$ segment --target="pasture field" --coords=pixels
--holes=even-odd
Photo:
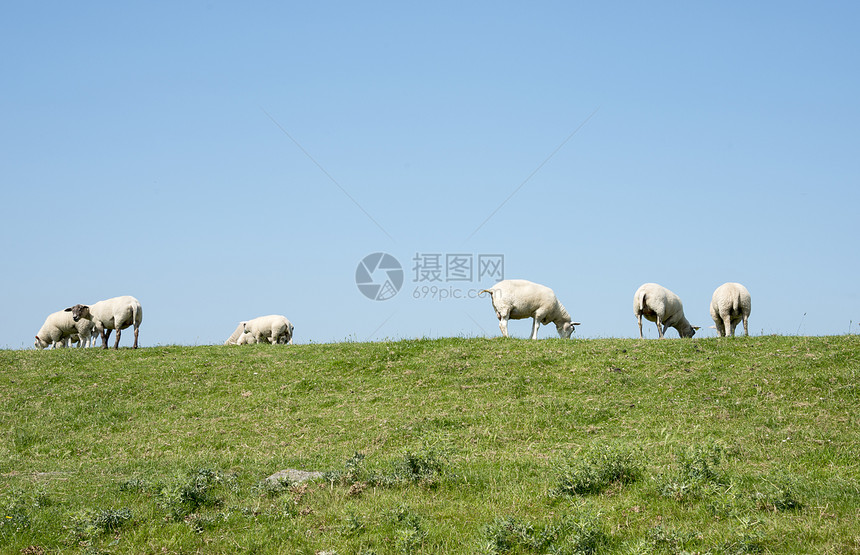
[[[276,553],[325,554],[764,553],[860,553],[860,336],[758,337],[650,340],[616,339],[579,340],[451,339],[275,346],[163,346],[132,350],[0,351],[0,553]],[[302,484],[264,480],[281,469],[321,471],[324,477]]]

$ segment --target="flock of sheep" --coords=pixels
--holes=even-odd
[[[42,349],[49,347],[54,348],[72,347],[73,343],[85,348],[95,346],[96,337],[101,336],[103,348],[108,348],[108,341],[112,331],[117,330],[114,348],[118,349],[122,330],[132,326],[134,331],[134,341],[133,348],[138,348],[139,328],[142,322],[143,312],[140,302],[132,296],[120,296],[88,305],[79,304],[54,313],[50,314],[35,337],[35,347]],[[241,323],[224,344],[251,344],[255,343],[292,344],[293,326],[284,316],[272,315],[257,318]]]
[[[122,330],[134,325],[134,348],[138,347],[139,329],[143,315],[141,304],[136,298],[129,296],[121,296],[97,302],[91,305],[78,304],[70,308],[50,314],[35,337],[35,347],[42,349],[49,347],[55,348],[70,346],[75,343],[81,346],[94,346],[96,336],[102,337],[102,346],[106,348],[111,331],[116,330],[114,349],[118,347]]]
[[[35,347],[43,349],[49,347],[94,346],[97,335],[102,338],[102,348],[107,348],[111,331],[116,330],[114,348],[118,348],[122,329],[134,326],[134,348],[138,348],[138,335],[143,313],[140,302],[132,296],[120,296],[88,305],[81,304],[50,314],[36,336]],[[480,293],[489,293],[503,336],[508,337],[507,321],[533,317],[531,339],[537,339],[538,326],[554,323],[561,338],[569,338],[579,322],[574,322],[551,288],[526,280],[512,279],[501,281]],[[656,323],[660,339],[669,327],[675,328],[681,337],[691,338],[699,328],[692,326],[685,316],[680,298],[671,291],[655,283],[645,283],[634,294],[634,311],[642,338],[642,317]],[[710,313],[720,336],[734,335],[736,326],[743,321],[744,333],[748,336],[748,320],[751,309],[751,299],[748,290],[740,283],[725,283],[716,289],[711,300]],[[281,315],[269,315],[242,322],[224,344],[251,344],[255,343],[292,344],[294,327],[287,318]]]
[[[533,318],[531,338],[536,339],[539,326],[554,323],[561,338],[569,338],[579,322],[575,322],[550,288],[525,280],[513,279],[501,281],[491,288],[482,291],[490,294],[502,334],[508,338],[507,323],[509,319]],[[655,283],[645,283],[634,294],[634,313],[638,322],[640,338],[642,338],[642,317],[656,323],[660,339],[669,327],[675,328],[681,337],[691,338],[699,328],[691,325],[684,314],[681,300],[675,293]],[[748,335],[748,320],[751,309],[751,298],[747,289],[739,283],[725,283],[716,289],[711,300],[710,313],[720,336],[734,336],[736,326],[742,321],[745,335]]]

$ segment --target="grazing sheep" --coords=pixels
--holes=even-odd
[[[245,334],[243,330],[242,334],[236,342],[237,345],[247,345],[256,344],[257,342],[256,337],[249,333]]]
[[[710,314],[715,323],[719,336],[735,336],[735,327],[743,320],[744,335],[748,337],[748,320],[751,310],[751,297],[749,292],[742,284],[729,282],[718,287],[713,294],[710,307]]]
[[[92,320],[95,324],[96,332],[101,336],[103,348],[107,349],[111,330],[116,330],[116,337],[114,348],[118,349],[122,330],[134,325],[134,341],[133,348],[138,348],[139,328],[142,322],[142,308],[140,302],[132,296],[120,296],[95,303],[91,305],[85,305],[79,304],[71,307],[72,317],[76,321],[82,318]]]
[[[228,339],[224,343],[224,345],[234,345],[238,344],[238,340],[243,337],[244,333],[244,327],[243,323],[240,323]]]
[[[249,333],[245,334],[245,329],[244,322],[240,322],[233,334],[224,342],[224,345],[236,345],[255,344],[256,340],[254,336]]]
[[[294,327],[286,317],[281,315],[270,315],[260,317],[241,323],[245,334],[251,335],[257,343],[284,344],[282,343],[292,344]]]
[[[671,291],[657,284],[651,283],[646,283],[637,290],[634,297],[634,313],[638,322],[640,337],[643,338],[642,327],[642,315],[648,320],[656,323],[660,339],[663,338],[666,331],[669,327],[674,327],[682,338],[691,338],[699,328],[691,325],[684,315],[682,303],[679,297]]]
[[[95,327],[94,322],[88,319],[74,320],[70,308],[50,314],[35,337],[34,346],[41,349],[49,347],[56,348],[70,347],[73,342],[82,346],[91,344]]]
[[[550,288],[530,281],[517,279],[499,281],[494,287],[480,291],[490,293],[493,307],[499,320],[499,326],[503,336],[508,337],[507,323],[509,319],[516,319],[533,318],[531,339],[537,339],[537,334],[540,324],[548,325],[550,322],[555,323],[559,336],[563,338],[569,338],[579,322],[573,322],[567,311]]]

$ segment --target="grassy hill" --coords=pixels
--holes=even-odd
[[[4,553],[625,553],[860,553],[860,337],[772,337],[686,340],[551,340],[452,339],[286,346],[157,347],[138,350],[0,351],[0,550]],[[301,485],[264,481],[267,476],[286,468],[326,472],[325,478]]]

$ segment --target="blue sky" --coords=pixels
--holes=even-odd
[[[2,215],[7,237],[0,289],[5,309],[0,322],[0,347],[26,348],[48,314],[71,305],[131,293],[144,304],[141,345],[222,343],[240,320],[276,312],[292,319],[298,343],[421,337],[500,335],[489,299],[439,299],[430,288],[463,294],[492,285],[493,279],[416,281],[415,255],[504,256],[504,277],[530,279],[550,286],[581,325],[574,337],[632,337],[639,334],[632,312],[633,293],[642,282],[658,282],[680,294],[692,324],[710,326],[708,307],[712,291],[727,280],[745,283],[752,295],[751,333],[824,335],[860,331],[858,208],[860,204],[860,67],[859,6],[853,3],[747,2],[700,3],[444,2],[417,5],[398,2],[197,2],[140,4],[39,2],[4,5],[0,26]],[[404,266],[400,293],[385,301],[370,300],[356,287],[355,270],[366,254],[388,252]],[[527,337],[530,322],[512,322],[512,335]],[[552,325],[538,336],[556,336]]]

